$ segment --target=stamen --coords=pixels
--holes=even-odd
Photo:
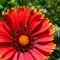
[[[27,45],[29,43],[29,39],[28,36],[24,35],[23,35],[19,37],[19,43],[23,46]]]

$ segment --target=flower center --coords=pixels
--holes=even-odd
[[[19,42],[22,46],[26,46],[29,42],[29,40],[28,36],[25,35],[21,35],[19,38]]]

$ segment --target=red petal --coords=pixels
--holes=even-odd
[[[31,13],[30,17],[29,24],[30,25],[32,21],[37,20],[39,21],[39,19],[41,20],[45,17],[43,15],[38,12],[36,12],[32,10]],[[39,18],[39,17],[40,17],[41,18]]]
[[[6,38],[2,36],[0,36],[0,43],[3,42],[10,42],[10,39]]]
[[[3,59],[2,57],[2,60],[6,60],[10,58],[14,55],[15,51],[16,50],[14,50],[10,52],[5,55]]]
[[[45,36],[47,35],[43,36],[42,36],[36,39],[34,42],[38,43],[39,42],[43,42],[44,43],[45,42],[52,41],[52,39],[50,35]]]
[[[54,49],[54,48],[56,44],[52,42],[48,43],[50,44],[44,45],[49,49]]]
[[[7,13],[10,15],[11,19],[10,23],[12,23],[15,30],[21,29],[20,28],[20,22],[18,14],[19,13],[17,8],[15,8],[11,10]]]
[[[30,10],[26,8],[24,10],[24,17],[22,22],[23,26],[24,27],[27,23],[30,16]]]
[[[20,20],[18,18],[18,10],[16,9],[12,9],[14,10],[9,10],[9,12],[8,13],[3,15],[3,19],[6,23],[11,29],[16,30],[20,29]]]
[[[15,25],[14,21],[9,14],[4,14],[3,17],[3,19],[7,25],[8,25],[11,30],[15,30]]]
[[[31,15],[33,13],[35,14],[30,17],[30,21],[28,25],[28,31],[32,31],[34,28],[38,26],[39,23],[40,25],[41,20],[42,22],[43,16],[35,12],[31,12]]]
[[[33,56],[29,53],[28,52],[30,59],[30,60],[34,60]]]
[[[22,26],[23,29],[27,23],[30,16],[30,10],[29,9],[25,7],[26,8],[21,8],[19,12],[19,20],[21,20]]]
[[[5,21],[1,22],[3,23],[3,27],[10,33],[8,34],[12,34],[13,35],[12,31],[8,25],[7,25]]]
[[[55,49],[55,44],[52,42],[46,45],[40,45],[36,44],[35,47],[36,48],[40,51],[43,55],[48,56],[53,52],[53,49]]]
[[[19,60],[24,60],[24,54],[22,53],[20,53],[19,58]]]
[[[29,58],[28,52],[25,52],[24,54],[25,60],[30,60],[30,56]]]
[[[33,55],[36,60],[43,60],[41,56],[42,55],[40,55],[34,51],[32,50],[30,50],[31,54]]]
[[[23,9],[20,9],[18,13],[18,16],[20,21],[20,25],[19,26],[21,25],[24,18],[24,14]]]
[[[13,58],[13,60],[17,60],[18,58],[18,52],[16,52]]]
[[[8,52],[14,49],[12,48],[14,47],[4,47],[2,48],[1,46],[0,51],[0,59],[2,59],[2,56],[6,54]]]
[[[55,33],[55,28],[49,28],[49,34],[51,35]]]
[[[31,22],[31,24],[29,25],[27,30],[30,31],[30,32],[33,31],[41,23],[42,20],[39,20],[39,21],[33,21],[33,22]],[[38,19],[37,19],[38,20]]]
[[[47,21],[49,20],[44,20],[42,25],[40,29],[38,31],[31,35],[33,36],[37,34],[39,34],[47,30],[50,26],[49,22]]]
[[[0,35],[4,35],[5,36],[10,37],[10,33],[9,35],[8,31],[5,30],[2,23],[4,23],[2,22],[4,21],[0,22]]]
[[[46,51],[44,52],[49,52],[50,53],[53,48],[47,47],[44,45],[35,44],[34,46],[41,50]],[[50,48],[50,49],[49,50],[49,48]]]
[[[40,55],[40,59],[45,60],[47,57],[40,52],[36,49],[33,49],[33,51],[34,51]]]

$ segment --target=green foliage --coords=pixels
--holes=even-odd
[[[29,6],[30,7],[34,6],[35,7],[39,10],[43,12],[41,13],[43,13],[47,16],[45,17],[48,17],[53,24],[53,28],[54,26],[56,28],[55,39],[54,41],[57,45],[57,47],[54,52],[50,57],[49,60],[60,60],[60,0],[0,0],[0,19],[2,15],[2,12],[6,11],[6,10],[11,8],[12,7],[16,7],[14,6],[18,7],[22,5]]]

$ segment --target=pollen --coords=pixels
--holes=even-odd
[[[22,46],[26,46],[29,42],[29,37],[25,35],[23,35],[19,37],[19,42]]]

